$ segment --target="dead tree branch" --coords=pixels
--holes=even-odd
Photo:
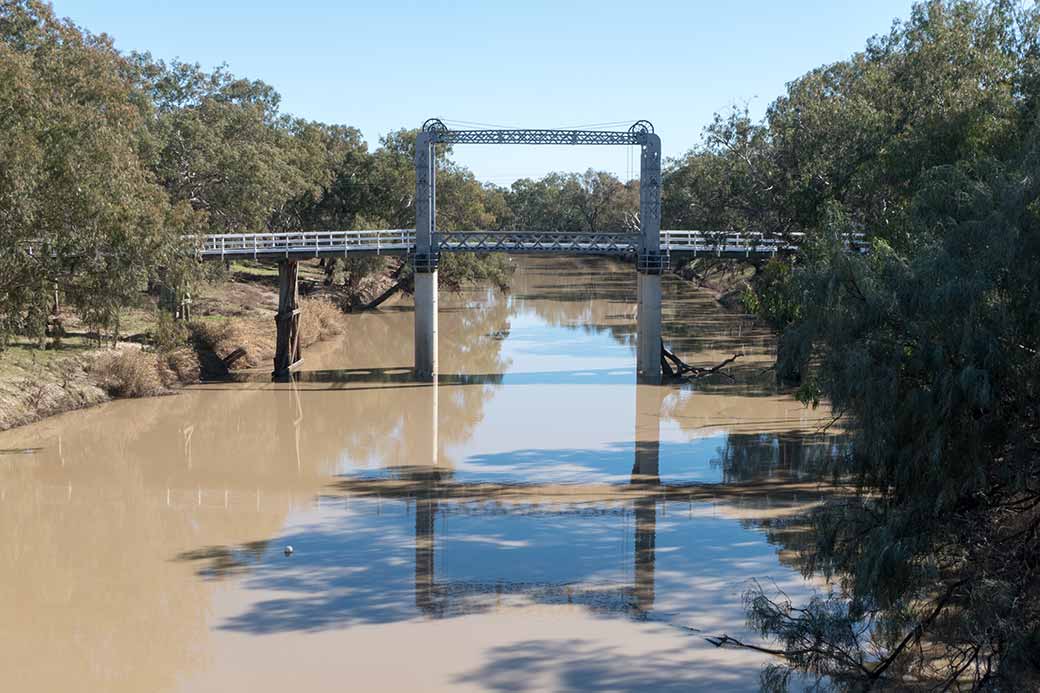
[[[731,374],[721,370],[739,358],[740,354],[735,354],[731,357],[712,367],[708,368],[693,366],[685,363],[665,347],[662,341],[661,352],[661,362],[663,374],[666,378],[679,379],[685,378],[690,379],[697,379],[716,374],[723,375],[731,380],[735,380]]]

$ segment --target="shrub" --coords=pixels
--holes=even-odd
[[[152,335],[152,340],[155,350],[161,354],[171,354],[186,346],[189,335],[188,329],[184,322],[176,320],[173,315],[166,311],[158,311],[156,328]]]

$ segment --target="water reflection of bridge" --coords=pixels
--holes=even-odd
[[[429,387],[427,401],[431,424],[408,434],[426,442],[414,464],[395,466],[370,475],[353,475],[339,480],[335,489],[348,498],[370,498],[403,502],[414,509],[414,595],[416,607],[428,616],[439,617],[486,607],[481,600],[519,598],[542,604],[579,604],[597,610],[641,616],[653,609],[655,600],[658,506],[671,502],[689,503],[731,499],[787,503],[793,498],[804,502],[820,491],[807,485],[777,480],[765,485],[758,480],[725,484],[670,482],[660,477],[660,438],[661,406],[666,390],[653,387],[637,387],[632,466],[626,483],[495,482],[483,479],[468,480],[453,467],[438,464],[437,417],[438,386]],[[630,564],[631,581],[606,583],[584,579],[525,581],[513,578],[452,579],[437,575],[438,552],[446,550],[447,527],[449,518],[460,516],[530,516],[556,518],[590,514],[617,516],[623,525],[631,517]]]

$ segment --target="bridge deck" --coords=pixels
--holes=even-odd
[[[222,234],[195,237],[200,258],[212,260],[239,259],[302,259],[318,257],[344,257],[362,255],[410,255],[415,251],[415,232],[411,229],[338,231],[286,233]],[[633,256],[638,252],[639,234],[622,232],[584,233],[534,231],[501,232],[471,231],[435,233],[434,246],[438,252],[494,252],[540,254]],[[667,256],[695,257],[700,255],[733,258],[759,258],[797,251],[802,234],[790,234],[784,238],[755,233],[723,233],[696,231],[662,231],[660,252]],[[863,247],[863,240],[857,236],[849,245],[858,249]]]

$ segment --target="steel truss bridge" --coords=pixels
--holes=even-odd
[[[630,256],[637,270],[636,353],[637,374],[641,380],[660,382],[662,376],[661,317],[661,274],[670,267],[673,258],[708,256],[745,259],[759,259],[797,251],[802,241],[799,235],[771,236],[759,233],[745,233],[661,230],[662,143],[649,121],[639,120],[625,130],[507,129],[478,130],[451,130],[439,119],[429,119],[415,138],[415,229],[207,235],[188,238],[199,258],[208,260],[267,259],[279,262],[279,300],[274,378],[285,378],[300,360],[298,261],[309,258],[384,255],[408,256],[414,268],[414,314],[415,376],[434,381],[438,372],[438,265],[441,254],[458,252]],[[639,230],[575,233],[549,230],[493,231],[468,230],[450,231],[437,228],[437,146],[465,144],[635,146],[640,147]],[[849,237],[849,249],[862,250],[862,238]]]
[[[416,254],[415,229],[336,231],[281,233],[218,234],[193,237],[198,257],[207,260],[264,259],[274,260],[375,255],[411,256]],[[436,254],[451,252],[551,254],[635,257],[639,252],[640,234],[627,232],[465,231],[440,231],[433,234],[432,251]],[[738,259],[755,259],[796,252],[803,239],[802,234],[794,233],[781,237],[755,233],[743,233],[665,230],[660,232],[660,254],[665,258],[676,257],[682,259],[704,256]],[[866,247],[862,237],[852,237],[849,246],[859,251]]]

